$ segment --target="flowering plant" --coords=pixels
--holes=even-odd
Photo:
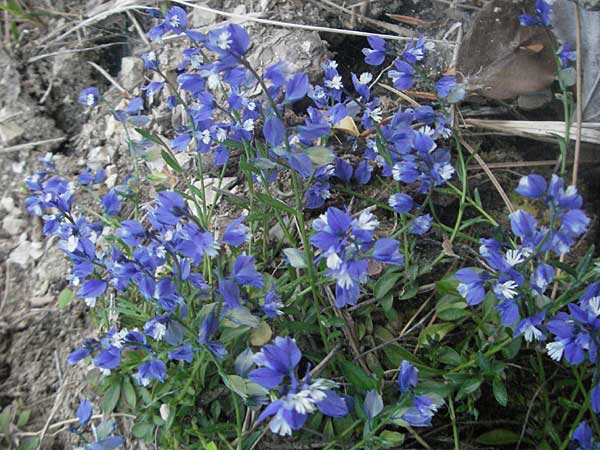
[[[175,5],[166,11],[148,10],[157,23],[147,32],[154,45],[142,58],[150,80],[118,110],[95,86],[84,90],[78,100],[88,108],[107,108],[126,136],[132,172],[105,192],[105,171],[85,169],[75,181],[64,178],[51,155],[41,159],[42,169],[27,179],[27,210],[43,219],[45,235],[54,236],[71,265],[69,288],[96,320],[98,331],[69,354],[69,364],[91,364],[97,371],[95,390],[103,396],[103,413],[129,408],[135,418],[132,435],[166,448],[254,448],[267,432],[299,440],[311,433],[328,438],[325,448],[382,448],[400,444],[406,439],[425,442],[414,428],[429,427],[438,416],[450,417],[456,449],[460,440],[457,413],[480,416],[475,404],[488,383],[497,402],[506,407],[508,360],[515,358],[522,344],[541,356],[539,341],[545,341],[550,358],[575,368],[584,411],[600,412],[599,377],[583,370],[596,362],[600,283],[591,265],[593,249],[573,272],[563,260],[590,226],[581,195],[555,174],[549,181],[535,173],[521,178],[515,192],[540,207],[538,213],[525,208],[509,214],[510,227],[503,227],[484,209],[478,195],[469,193],[461,141],[453,138],[448,106],[464,98],[464,87],[455,76],[443,76],[437,81],[435,103],[390,109],[378,94],[376,82],[384,73],[398,90],[409,90],[422,81],[420,65],[426,54],[426,39],[420,36],[399,50],[378,36],[369,37],[364,62],[374,69],[392,60],[383,73],[343,73],[335,60],[324,61],[322,80],[314,80],[306,73],[290,73],[283,60],[259,71],[249,63],[250,38],[245,28],[234,23],[203,34],[189,28],[185,9]],[[164,75],[158,52],[163,36],[170,34],[186,36],[190,46],[182,52],[175,80]],[[407,303],[432,289],[436,292],[417,309],[416,318],[433,297],[437,304],[411,328],[412,319],[392,334],[383,322],[398,323]],[[456,244],[480,244],[478,266],[458,269],[449,263]],[[161,134],[154,127],[153,105],[160,102],[185,122]],[[117,448],[124,441],[112,435],[114,421],[109,423],[85,448]],[[459,204],[454,224],[441,217],[433,199],[441,193]],[[558,444],[574,438],[582,448],[594,448],[591,427],[583,422]],[[534,16],[520,19],[526,25],[547,25],[548,5],[543,2]],[[81,435],[91,416],[91,405],[85,400],[78,409],[79,427],[71,430]],[[233,172],[243,188],[241,196],[225,190],[224,175]],[[440,255],[432,259],[422,250],[426,242],[444,237]],[[97,199],[97,209],[85,209],[78,200],[87,194]],[[398,342],[419,329],[412,352]],[[480,239],[483,223],[495,237]],[[442,267],[449,276],[435,277]],[[535,364],[543,377],[544,363]],[[558,56],[568,64],[568,52]]]

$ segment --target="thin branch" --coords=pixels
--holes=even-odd
[[[94,68],[102,75],[120,92],[128,97],[130,97],[130,95],[126,89],[124,88],[105,70],[94,62],[88,61],[88,65],[89,64]]]
[[[38,141],[22,144],[17,145],[9,147],[0,148],[0,153],[8,153],[22,150],[42,145],[61,142],[67,138],[64,136],[62,137],[54,138]]]
[[[495,176],[485,162],[477,153],[463,138],[459,136],[459,140],[464,147],[468,150],[478,163],[486,174],[494,186],[508,209],[511,213],[515,211],[511,201],[502,187]]]
[[[581,15],[578,3],[574,3],[576,22],[576,44],[577,48],[576,59],[577,84],[576,89],[577,100],[576,107],[576,112],[577,130],[574,157],[574,162],[572,176],[572,183],[575,187],[577,183],[581,144],[582,128],[583,101],[582,94],[583,75],[582,70],[582,58]]]

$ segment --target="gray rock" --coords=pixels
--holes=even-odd
[[[126,90],[130,91],[139,86],[143,79],[143,61],[138,57],[124,57],[121,62],[120,81],[122,85]]]

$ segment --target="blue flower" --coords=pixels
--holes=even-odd
[[[472,269],[466,268],[456,272],[455,276],[461,283],[457,286],[457,290],[462,297],[466,300],[468,305],[473,306],[480,304],[483,300],[486,294],[484,285],[487,277],[485,272],[479,273]]]
[[[431,420],[437,411],[438,410],[438,406],[432,399],[424,395],[413,397],[413,402],[414,406],[408,409],[400,418],[408,423],[411,427],[427,427],[431,426]]]
[[[274,388],[280,385],[286,376],[290,376],[293,372],[300,361],[302,354],[295,341],[289,337],[284,338],[280,337],[276,337],[274,343],[263,346],[260,352],[254,355],[254,362],[260,367],[251,371],[248,376],[250,380],[268,389]]]
[[[352,176],[353,170],[352,166],[347,160],[340,158],[335,158],[335,164],[334,175],[342,180],[346,183],[349,183]]]
[[[591,404],[592,410],[596,413],[600,413],[600,383],[598,383],[591,391],[590,395],[591,399]]]
[[[116,346],[112,345],[107,348],[99,353],[94,360],[94,364],[100,369],[111,370],[119,366],[121,359],[121,349]]]
[[[187,24],[187,16],[185,10],[178,6],[172,6],[167,12],[164,20],[164,24],[166,25],[167,29],[176,34],[180,34],[184,32],[186,28]]]
[[[411,40],[402,54],[402,58],[411,64],[415,64],[416,62],[424,59],[425,55],[425,36],[421,35],[416,41],[413,39]]]
[[[220,55],[222,64],[234,66],[237,65],[236,57],[245,55],[249,47],[249,37],[246,31],[240,26],[236,24],[232,24],[220,29],[213,30],[208,33],[208,40],[205,46],[210,50]]]
[[[151,211],[153,216],[159,224],[158,229],[161,223],[163,225],[175,225],[179,223],[181,217],[189,215],[186,203],[179,193],[172,191],[162,191],[157,194],[156,205],[155,209]]]
[[[575,430],[573,434],[572,441],[577,442],[579,446],[577,450],[594,450],[594,446],[593,437],[593,432],[591,428],[586,421],[582,421]]]
[[[214,335],[219,329],[219,320],[215,315],[214,310],[209,312],[201,324],[199,328],[198,342],[206,346],[211,353],[218,359],[222,359],[227,355],[227,351],[221,342],[212,339]]]
[[[135,247],[141,244],[144,239],[146,235],[146,231],[142,225],[136,220],[129,220],[121,222],[121,227],[115,233],[124,243],[130,247]]]
[[[383,400],[380,394],[375,390],[371,390],[365,395],[364,406],[366,415],[369,420],[371,420],[375,417],[380,414],[384,407]]]
[[[158,58],[155,51],[151,50],[152,51],[144,52],[139,56],[143,59],[144,68],[151,70],[155,70],[158,69],[159,63]]]
[[[456,77],[452,76],[443,76],[436,84],[436,88],[439,97],[443,99],[447,97],[450,93],[457,83]]]
[[[79,98],[79,103],[83,104],[89,107],[96,106],[98,102],[100,97],[99,90],[95,87],[88,87],[81,91]]]
[[[368,41],[371,48],[363,48],[362,52],[365,57],[365,63],[370,65],[377,66],[381,65],[384,61],[386,56],[386,44],[385,40],[379,37],[373,36],[368,36]]]
[[[424,215],[420,216],[414,218],[412,223],[409,229],[409,233],[417,235],[422,236],[429,231],[432,225],[433,217],[429,214]]]
[[[85,300],[86,303],[91,307],[95,306],[95,300],[104,294],[107,288],[107,282],[103,280],[91,279],[86,282],[77,292],[77,296]]]
[[[120,209],[120,204],[118,192],[114,189],[111,189],[102,199],[102,205],[105,213],[109,216],[118,216]]]
[[[73,365],[89,356],[99,348],[99,342],[94,339],[85,339],[83,343],[83,347],[79,349],[75,350],[68,355],[67,360],[69,364]]]
[[[418,369],[413,365],[409,361],[403,360],[400,366],[400,373],[398,379],[398,384],[400,389],[403,394],[413,389],[417,386],[418,380]]]
[[[374,245],[372,256],[375,260],[389,264],[400,266],[404,266],[404,257],[398,250],[400,246],[399,242],[393,239],[385,238],[381,238],[376,241]]]
[[[520,24],[523,26],[533,26],[540,25],[551,26],[551,15],[552,11],[551,4],[551,0],[536,0],[535,9],[535,16],[524,14],[520,15]]]
[[[301,353],[293,339],[277,337],[274,343],[265,345],[260,352],[254,355],[254,361],[260,368],[252,370],[248,375],[250,380],[268,389],[279,387],[283,396],[269,404],[258,418],[257,424],[274,415],[269,424],[271,431],[282,436],[291,435],[292,431],[300,429],[305,424],[309,414],[318,411],[331,417],[344,417],[348,412],[348,408],[343,398],[331,390],[338,385],[330,380],[320,379],[311,382],[309,369],[302,383],[298,383],[294,372],[301,358]],[[290,385],[282,385],[286,377],[290,377]]]
[[[232,272],[232,277],[238,284],[246,286],[252,286],[261,289],[264,283],[263,275],[255,269],[254,257],[242,254],[235,259]]]
[[[351,76],[354,87],[356,91],[365,101],[369,101],[371,96],[369,85],[373,78],[372,74],[368,72],[364,72],[358,77],[352,72]]]
[[[106,438],[99,440],[93,443],[87,444],[84,446],[84,450],[113,450],[123,445],[125,440],[120,436],[111,436]]]
[[[159,360],[154,359],[149,362],[144,363],[139,366],[137,374],[135,376],[137,382],[142,386],[148,386],[154,378],[161,383],[164,383],[166,376],[166,367],[165,363]]]
[[[547,184],[546,180],[541,175],[534,174],[522,177],[519,181],[519,185],[514,191],[521,195],[528,198],[538,198],[542,197],[545,193],[547,188]]]
[[[263,133],[267,142],[272,146],[276,147],[282,144],[284,140],[285,136],[285,128],[283,122],[279,118],[274,115],[269,115],[265,120],[263,127]]]
[[[546,311],[544,309],[543,311],[534,316],[527,318],[523,319],[517,326],[514,332],[514,336],[524,335],[525,341],[530,342],[534,340],[543,341],[546,337],[539,327],[544,319]]]
[[[213,234],[209,231],[203,231],[194,223],[187,223],[174,234],[175,247],[178,252],[192,259],[194,265],[199,265],[205,255],[212,258],[218,254],[219,244],[215,239]]]
[[[265,71],[265,77],[271,80],[272,86],[275,88],[279,88],[285,84],[286,78],[286,65],[284,62],[280,61],[268,67]]]
[[[408,63],[402,60],[394,60],[395,70],[388,71],[388,76],[392,79],[393,85],[396,89],[403,90],[410,89],[413,85],[413,80],[414,68]]]
[[[87,399],[83,399],[80,403],[76,414],[79,422],[79,426],[82,427],[86,425],[90,420],[92,416],[93,408],[91,404]]]
[[[359,163],[354,172],[354,180],[361,185],[365,185],[370,181],[373,168],[365,159]]]
[[[317,209],[323,206],[325,202],[330,196],[330,184],[326,182],[314,182],[309,188],[306,192],[304,199],[306,203],[306,207],[310,209]]]
[[[193,352],[192,347],[190,343],[186,343],[181,347],[174,350],[168,352],[168,356],[169,360],[182,361],[189,363],[193,362]]]
[[[309,84],[307,73],[301,72],[294,76],[287,82],[285,92],[285,103],[293,103],[303,98],[307,95]]]
[[[414,202],[411,196],[407,194],[401,193],[397,193],[390,196],[388,200],[389,206],[393,208],[396,213],[402,214],[410,212],[414,206]]]
[[[567,67],[569,61],[576,61],[576,51],[571,51],[571,46],[569,41],[566,41],[560,48],[557,53],[561,62],[563,68]]]
[[[275,286],[273,284],[270,290],[266,293],[264,298],[264,302],[261,308],[267,317],[272,319],[284,313],[279,309],[284,306],[280,298],[277,294],[275,290]]]
[[[229,223],[227,226],[223,236],[223,242],[229,245],[234,246],[240,246],[247,242],[249,242],[251,237],[250,234],[250,229],[246,226],[243,223],[246,217],[241,215],[240,217]]]
[[[531,283],[541,295],[552,282],[554,278],[555,272],[554,267],[548,264],[544,263],[540,263],[536,268],[532,276]]]

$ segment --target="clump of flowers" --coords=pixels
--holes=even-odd
[[[296,373],[297,367],[302,357],[301,352],[296,343],[291,337],[277,337],[272,344],[265,345],[260,352],[254,355],[254,363],[260,367],[248,373],[249,379],[268,390],[276,389],[278,394],[259,416],[258,423],[273,415],[268,425],[272,432],[283,436],[290,435],[304,426],[309,414],[318,411],[327,416],[338,418],[348,414],[348,408],[344,399],[333,390],[338,387],[337,383],[324,379],[311,380],[309,364],[303,379],[298,380]]]
[[[418,369],[408,361],[405,360],[401,363],[399,376],[397,382],[401,393],[399,410],[392,416],[393,420],[400,423],[404,422],[413,427],[426,427],[431,426],[431,420],[441,405],[430,396],[421,394],[417,396],[416,391],[418,387]],[[412,406],[406,407],[407,403]]]
[[[360,292],[360,285],[367,281],[368,273],[368,259],[371,258],[382,263],[400,266],[404,263],[403,255],[399,252],[400,242],[385,237],[374,241],[374,233],[380,222],[368,211],[363,212],[355,219],[346,211],[332,207],[312,223],[315,233],[311,240],[312,245],[322,251],[317,260],[325,259],[328,270],[325,274],[332,277],[336,282],[336,306],[340,308],[347,305],[356,305]]]
[[[491,286],[491,290],[498,302],[497,308],[501,316],[501,323],[507,327],[521,320],[515,331],[516,335],[523,334],[528,341],[544,339],[544,335],[539,326],[544,318],[545,312],[537,310],[528,300],[533,296],[543,296],[555,277],[555,268],[546,262],[550,252],[560,256],[567,254],[577,238],[585,232],[590,221],[581,208],[582,200],[575,187],[571,186],[565,189],[563,179],[554,175],[548,184],[540,175],[529,175],[521,179],[515,191],[524,197],[542,201],[545,213],[545,223],[540,226],[535,218],[528,212],[520,210],[510,214],[510,219],[512,235],[504,237],[502,241],[494,238],[481,240],[480,254],[490,270],[460,269],[455,276],[459,280],[458,291],[471,307],[480,304],[486,296],[486,286]]]
[[[41,159],[42,169],[26,180],[29,196],[25,203],[31,214],[42,217],[44,234],[55,238],[72,265],[66,280],[76,296],[98,321],[98,333],[68,355],[70,365],[87,361],[100,371],[99,389],[117,391],[135,411],[145,438],[165,447],[218,447],[210,440],[225,442],[225,447],[235,438],[239,448],[259,424],[286,438],[314,423],[349,427],[355,416],[366,423],[362,440],[352,448],[390,446],[387,426],[428,427],[444,403],[433,386],[457,399],[474,392],[484,378],[494,379],[494,395],[502,395],[504,365],[491,358],[501,347],[488,349],[496,334],[505,332],[495,324],[480,325],[461,353],[447,346],[432,349],[432,357],[415,364],[403,360],[399,369],[395,336],[382,344],[392,350],[392,370],[385,372],[378,361],[364,360],[353,341],[351,357],[342,350],[347,342],[374,330],[379,308],[395,323],[394,290],[407,280],[431,273],[463,231],[469,234],[472,223],[457,221],[454,229],[436,220],[431,195],[441,186],[452,192],[454,178],[466,175],[455,169],[446,140],[453,134],[445,107],[464,98],[465,88],[454,76],[441,76],[435,105],[389,109],[374,86],[385,73],[396,89],[413,89],[428,47],[423,35],[397,51],[385,40],[372,36],[363,50],[366,65],[376,68],[393,57],[383,74],[351,72],[347,78],[335,60],[324,61],[322,79],[310,79],[307,73],[291,73],[285,61],[275,62],[259,73],[248,60],[250,37],[243,27],[234,23],[202,33],[189,29],[186,11],[177,5],[165,11],[147,11],[158,22],[148,31],[153,47],[141,56],[148,74],[140,95],[116,109],[93,87],[85,89],[78,100],[89,109],[105,104],[125,132],[134,173],[105,192],[106,172],[85,168],[73,182],[61,174],[51,155]],[[501,325],[514,327],[514,337],[524,336],[525,341],[548,340],[548,355],[575,366],[596,362],[600,285],[593,282],[576,303],[553,315],[571,300],[552,305],[550,285],[561,280],[553,259],[567,254],[586,230],[591,220],[583,212],[581,195],[554,175],[549,181],[536,174],[521,178],[516,192],[542,208],[543,215],[520,210],[509,215],[511,230],[479,241],[483,268],[465,268],[456,273],[458,294],[472,307],[489,298],[495,303]],[[385,235],[379,200],[356,214],[351,213],[361,195],[352,193],[371,183],[381,186],[388,216],[401,225],[391,235]],[[165,77],[157,49],[166,35],[189,38],[173,79]],[[434,226],[453,233],[433,263],[415,252],[417,241]],[[151,133],[152,105],[161,102],[185,122],[159,136]],[[93,429],[85,450],[111,449],[122,445],[122,438],[113,435],[114,422],[106,421]],[[374,283],[374,298],[364,302],[367,319],[356,328],[350,319],[353,308],[366,295],[371,266],[389,266]],[[419,347],[443,338],[455,324],[431,322],[419,338]],[[536,15],[520,19],[527,25],[548,25],[550,7],[546,1],[537,1]],[[224,174],[233,171],[245,182],[244,196],[222,190]],[[86,400],[78,408],[79,426],[71,430],[84,438],[84,428],[91,424],[92,407]],[[594,448],[591,429],[583,421],[572,437],[581,448]],[[82,208],[76,200],[82,191],[97,197],[101,214]],[[219,201],[227,201],[237,215],[225,221],[214,220]],[[600,411],[600,387],[595,376],[589,401],[594,412]],[[438,311],[440,320],[470,313],[454,308]],[[335,283],[335,305],[324,307],[325,290]],[[566,44],[558,56],[565,66],[573,56]],[[381,393],[390,391],[401,395],[386,406]],[[303,360],[320,361],[317,378]],[[165,165],[163,171],[152,172],[155,161]],[[453,365],[452,373],[439,369],[441,364]],[[471,205],[461,196],[461,212]],[[287,182],[290,194],[278,189]],[[455,291],[442,301],[457,299]]]

